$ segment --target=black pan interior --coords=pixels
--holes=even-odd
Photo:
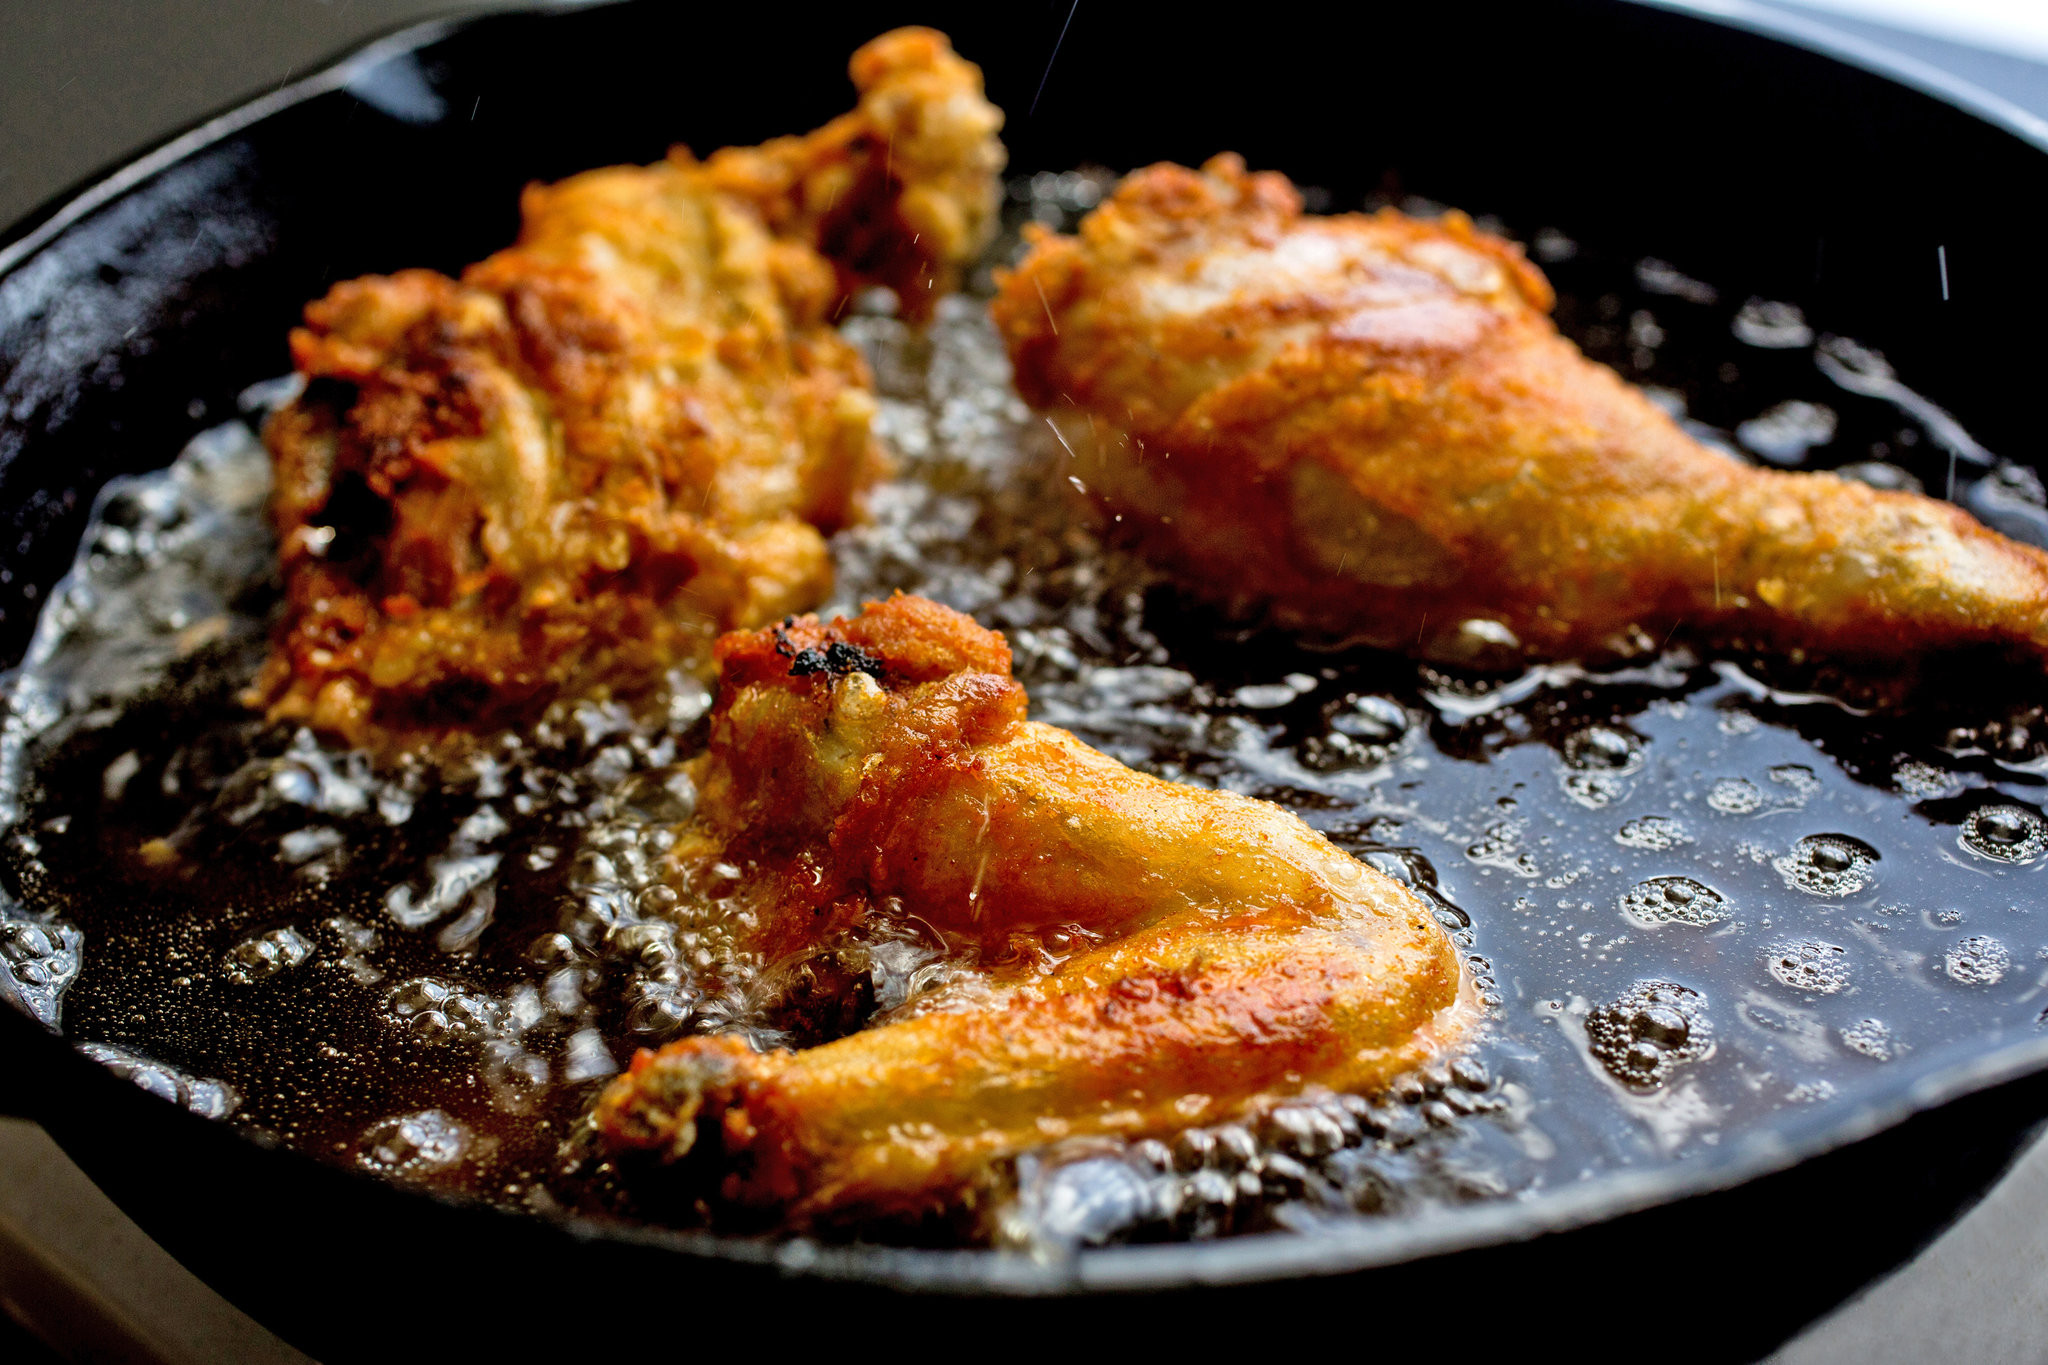
[[[1159,12],[1026,7],[879,6],[800,16],[647,4],[502,17],[399,43],[334,80],[285,91],[265,118],[214,132],[91,210],[18,237],[0,281],[0,535],[11,576],[0,584],[0,658],[19,659],[42,595],[67,565],[93,491],[108,477],[159,463],[196,431],[230,414],[241,387],[285,368],[282,338],[303,303],[336,279],[407,263],[456,269],[511,237],[518,186],[604,162],[653,159],[679,135],[703,150],[820,122],[844,104],[843,54],[893,23],[935,22],[986,69],[1016,169],[1200,159],[1223,147],[1330,189],[1338,202],[1414,193],[1521,224],[1553,224],[1593,247],[1663,256],[1732,292],[1799,299],[1817,328],[1870,340],[1989,447],[2023,459],[2032,448],[2030,346],[2015,320],[2042,315],[2048,283],[2022,268],[2048,202],[2048,161],[2020,137],[1866,72],[1736,29],[1629,4],[1571,0],[1540,6],[1281,8],[1218,26]],[[9,1052],[35,1064],[26,1098],[151,1227],[301,1339],[352,1350],[379,1329],[318,1308],[338,1286],[380,1283],[371,1246],[390,1231],[463,1241],[460,1281],[550,1274],[564,1251],[558,1230],[397,1194],[219,1134],[51,1051],[9,1017]],[[1899,1254],[2001,1162],[2039,1107],[2038,1085],[2010,1085],[1861,1145],[1861,1166],[1809,1162],[1797,1194],[1769,1183],[1615,1222],[1517,1254],[1529,1226],[1508,1209],[1464,1238],[1508,1245],[1410,1276],[1479,1274],[1572,1290],[1555,1265],[1678,1245],[1707,1259],[1741,1245],[1708,1229],[1766,1222],[1794,1199],[1810,1237],[1857,1243],[1853,1257],[1821,1258],[1720,1329],[1765,1344]],[[649,1283],[665,1274],[755,1294],[772,1278],[814,1268],[803,1292],[853,1311],[864,1280],[1034,1292],[1076,1287],[1069,1276],[972,1257],[918,1261],[862,1253],[765,1261],[759,1250],[656,1237],[595,1243],[562,1284]],[[1137,1291],[1186,1293],[1190,1280],[1336,1272],[1432,1248],[1303,1243],[1289,1247],[1217,1247],[1104,1262],[1086,1274]],[[1260,1288],[1267,1306],[1307,1312],[1321,1290],[1300,1281]],[[1874,1202],[1883,1232],[1850,1238],[1828,1219]],[[1623,1191],[1589,1218],[1679,1192]],[[1645,1304],[1598,1296],[1616,1325],[1639,1319]],[[323,1254],[292,1228],[331,1228]]]

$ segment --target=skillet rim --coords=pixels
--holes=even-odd
[[[1939,100],[2048,153],[2048,116],[2040,115],[1939,66],[1809,16],[1768,7],[1750,0],[1619,0],[1624,3],[1686,16],[1800,47],[1823,57],[1844,63]]]
[[[476,1196],[410,1187],[267,1142],[177,1107],[172,1119],[284,1157],[297,1168],[359,1182],[458,1212],[477,1212],[550,1228],[580,1242],[608,1242],[799,1276],[923,1293],[1019,1297],[1120,1293],[1342,1275],[1553,1235],[1721,1193],[1869,1139],[1927,1111],[2048,1069],[2048,1037],[2020,1040],[1944,1067],[1889,1095],[1846,1111],[1824,1129],[1794,1141],[1760,1130],[1716,1150],[1708,1161],[1674,1163],[1654,1172],[1617,1171],[1582,1186],[1405,1218],[1216,1240],[1086,1249],[1055,1262],[989,1249],[924,1249],[862,1244],[823,1246],[802,1236],[771,1241],[540,1211],[514,1211]],[[47,199],[0,233],[0,280],[16,272],[71,228],[174,165],[300,103],[347,88],[372,69],[480,25],[622,6],[627,0],[536,0],[499,9],[462,11],[390,29],[349,48],[303,77],[207,116]],[[1945,70],[1822,22],[1742,0],[1599,0],[1742,31],[1861,71],[1939,101],[2048,155],[2048,120]],[[91,1065],[70,1040],[15,1007],[0,1012],[0,1031],[20,1034],[9,1046],[46,1047],[66,1067]]]

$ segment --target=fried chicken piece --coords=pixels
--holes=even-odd
[[[524,192],[519,242],[453,278],[418,270],[345,282],[310,307],[291,347],[307,390],[268,424],[287,614],[252,699],[277,719],[307,723],[346,738],[520,723],[562,693],[644,690],[672,667],[702,661],[715,634],[810,606],[830,589],[826,535],[846,521],[885,462],[869,427],[874,405],[863,360],[829,327],[850,289],[872,282],[896,287],[913,313],[949,285],[990,234],[999,193],[1001,114],[983,99],[980,74],[932,30],[903,29],[869,42],[851,60],[860,107],[814,133],[697,160],[680,147],[661,165],[600,169]]]
[[[1306,216],[1289,182],[1222,155],[1198,171],[1163,164],[1135,173],[1068,238],[1041,231],[993,305],[1026,399],[1053,412],[1087,490],[1195,588],[1240,609],[1263,608],[1281,625],[1456,661],[1635,653],[1684,626],[1705,638],[1832,658],[1901,659],[1954,646],[1991,645],[2037,662],[2048,646],[2048,555],[1990,532],[1954,506],[1821,474],[1756,470],[1696,442],[1639,392],[1555,331],[1550,286],[1514,245],[1476,230],[1461,214],[1424,222],[1398,214]]]
[[[1066,1136],[1151,1136],[1232,1117],[1309,1086],[1367,1092],[1459,1041],[1477,1015],[1457,951],[1424,902],[1266,802],[1166,782],[1129,769],[1057,728],[1029,721],[1004,639],[941,605],[902,596],[825,627],[812,618],[720,640],[721,690],[708,753],[698,762],[699,803],[676,848],[681,886],[740,873],[734,909],[766,959],[787,961],[864,924],[915,922],[977,968],[967,986],[899,1008],[891,1020],[818,1047],[762,1054],[733,1036],[693,1037],[638,1056],[598,1106],[599,1130],[616,1145],[682,1156],[703,1136],[720,1147],[726,1199],[779,1210],[795,1224],[862,1214],[912,1218],[971,1201],[1004,1158]]]

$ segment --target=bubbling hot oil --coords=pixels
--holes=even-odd
[[[1056,434],[1019,403],[980,301],[960,298],[918,333],[875,301],[845,327],[871,358],[900,472],[837,544],[841,611],[900,587],[946,602],[1007,633],[1036,715],[1151,773],[1273,800],[1427,899],[1465,953],[1490,1013],[1480,1042],[1373,1097],[1308,1094],[1248,1119],[1153,1141],[1054,1146],[1017,1160],[1011,1192],[969,1236],[1038,1249],[1296,1228],[1546,1191],[1820,1132],[1851,1106],[1898,1096],[1948,1062],[2042,1029],[2048,937],[2035,906],[2048,852],[2041,711],[1985,703],[1888,721],[1680,652],[1604,673],[1553,665],[1514,678],[1461,676],[1372,652],[1317,653],[1184,602],[1080,511]],[[0,906],[0,986],[124,1075],[168,1099],[386,1178],[522,1206],[719,1225],[715,1210],[613,1169],[579,1126],[596,1089],[639,1047],[702,1031],[782,1044],[794,982],[747,955],[729,867],[679,883],[665,859],[696,798],[681,763],[702,746],[706,691],[680,675],[657,714],[585,701],[449,757],[381,762],[261,725],[234,698],[259,661],[274,590],[261,511],[268,463],[246,425],[207,432],[169,470],[111,486],[13,688],[0,757],[14,904]],[[1816,334],[1790,304],[1727,300],[1667,265],[1606,259],[1546,232],[1534,245],[1562,289],[1561,322],[1594,355],[1642,382],[1704,440],[1900,487],[1927,482],[1966,438],[1865,348]],[[817,966],[859,1002],[837,1029],[971,1003],[976,979],[930,940],[898,926],[840,946]],[[1957,496],[2014,535],[2048,527],[2030,471],[1996,465]],[[1018,184],[1012,214],[1064,224],[1102,194],[1103,178],[1071,173]]]

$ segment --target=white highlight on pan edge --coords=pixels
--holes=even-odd
[[[2019,56],[2048,60],[2048,0],[1789,0],[1798,8],[1830,11]]]

